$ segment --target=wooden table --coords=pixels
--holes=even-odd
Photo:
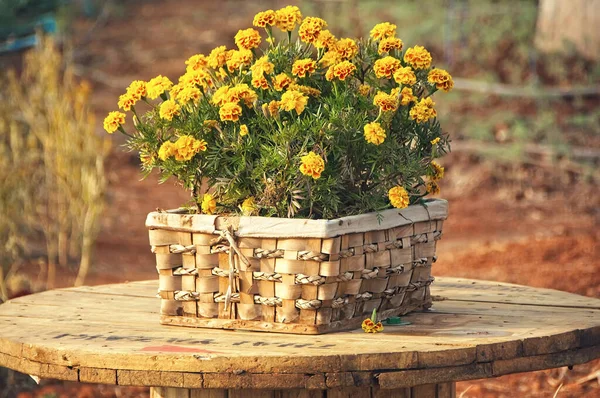
[[[15,299],[0,306],[0,365],[40,377],[84,382],[144,386],[152,386],[152,397],[401,397],[455,397],[455,381],[486,378],[507,374],[579,364],[600,357],[600,300],[557,291],[492,282],[439,277],[431,288],[436,301],[431,311],[403,317],[413,324],[406,326],[386,326],[383,333],[365,334],[360,330],[312,336],[186,328],[158,325],[156,281],[55,290]]]

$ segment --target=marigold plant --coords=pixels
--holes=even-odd
[[[332,218],[381,210],[392,207],[401,208],[417,202],[427,195],[440,193],[439,183],[445,170],[433,160],[449,152],[449,139],[441,130],[432,95],[438,91],[451,91],[454,82],[447,71],[433,66],[431,54],[421,45],[409,47],[396,35],[397,25],[387,22],[376,25],[366,39],[336,38],[323,19],[304,16],[296,6],[288,6],[281,9],[261,11],[250,21],[254,27],[242,28],[235,36],[236,50],[220,46],[207,53],[192,55],[185,63],[185,72],[175,85],[169,78],[160,75],[147,82],[135,80],[118,99],[118,108],[107,116],[104,125],[108,133],[118,131],[127,135],[129,148],[139,152],[143,171],[147,174],[158,168],[164,181],[173,176],[193,193],[193,208],[202,213],[315,218]],[[123,112],[131,112],[133,117],[126,117]]]

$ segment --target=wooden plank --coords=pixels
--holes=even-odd
[[[445,383],[437,384],[437,398],[456,398],[456,386],[454,382],[448,382],[450,383]]]
[[[437,385],[435,384],[424,384],[426,385],[421,385],[412,387],[411,390],[411,396],[422,398],[437,398]]]
[[[223,389],[193,389],[190,393],[190,398],[228,398],[228,391]]]
[[[378,378],[381,389],[395,389],[405,387],[417,386],[428,383],[439,383],[458,380],[468,380],[492,377],[492,366],[489,362],[484,364],[475,364],[450,367],[426,369],[409,370],[394,372],[389,372],[381,373]]]

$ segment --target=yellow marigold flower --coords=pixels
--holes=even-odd
[[[213,214],[216,210],[216,201],[214,197],[210,194],[206,193],[208,194],[204,194],[202,200],[201,205],[201,209],[203,213],[208,214]]]
[[[244,124],[240,126],[240,136],[244,136],[248,134],[249,133],[249,129],[248,129],[247,125]]]
[[[253,25],[258,27],[262,27],[265,28],[265,27],[274,25],[276,21],[276,15],[275,11],[269,9],[265,11],[257,13],[254,18],[253,21]]]
[[[281,98],[280,104],[280,108],[281,108],[287,111],[291,111],[295,109],[298,115],[302,113],[305,108],[309,98],[299,91],[295,90],[289,90],[284,93]]]
[[[438,163],[434,161],[431,161],[430,165],[431,169],[431,174],[430,174],[433,181],[437,181],[441,180],[444,176],[445,170],[445,168],[443,167]]]
[[[379,91],[374,98],[373,104],[380,107],[381,111],[396,111],[398,107],[398,100],[397,96],[383,92]]]
[[[317,39],[319,34],[322,30],[327,24],[323,19],[315,17],[306,17],[303,21],[299,28],[298,34],[301,40],[306,43],[314,43]]]
[[[328,30],[321,30],[317,36],[316,41],[313,43],[316,48],[323,48],[327,49],[331,48],[336,45],[337,40],[333,34]]]
[[[291,90],[296,90],[310,96],[317,97],[321,94],[321,91],[315,88],[303,85],[299,85],[295,83],[291,83],[288,88]]]
[[[239,102],[239,100],[243,100],[246,106],[252,108],[254,103],[258,97],[257,93],[246,84],[239,84],[228,90],[227,95],[227,102]]]
[[[297,6],[288,6],[276,11],[276,19],[275,23],[278,28],[285,32],[291,31],[295,28],[296,24],[300,24],[302,21],[302,16],[300,11]]]
[[[275,100],[271,100],[273,101],[270,101],[267,108],[271,117],[276,118],[277,118],[279,114],[280,102]]]
[[[426,189],[427,193],[434,195],[438,195],[440,192],[440,188],[437,182],[433,180],[431,180],[426,183]]]
[[[177,141],[174,143],[175,149],[174,154],[176,161],[187,161],[193,158],[194,155],[201,151],[206,151],[207,147],[206,141],[202,140],[198,140],[193,137],[189,135],[184,135],[179,137]]]
[[[250,68],[253,75],[260,76],[264,74],[272,74],[274,70],[274,64],[269,61],[268,56],[265,55],[257,60]]]
[[[376,40],[380,40],[386,38],[395,36],[397,26],[388,22],[384,22],[376,25],[374,27],[370,32],[370,37]]]
[[[435,145],[439,143],[440,141],[440,137],[436,137],[436,138],[430,141],[431,145]]]
[[[253,56],[252,52],[249,50],[235,50],[231,53],[231,57],[226,61],[227,69],[232,73],[237,70],[243,67],[251,64]]]
[[[367,96],[369,93],[372,87],[367,84],[361,84],[358,88],[359,93],[364,96]]]
[[[247,28],[249,29],[239,30],[235,36],[234,40],[238,48],[245,50],[250,50],[259,46],[261,42],[261,38],[260,33],[256,30],[252,28]]]
[[[430,96],[426,98],[422,99],[415,105],[411,109],[409,113],[410,117],[418,123],[424,123],[431,119],[436,117],[437,115],[436,111],[433,107],[435,104]]]
[[[325,167],[325,164],[323,159],[316,153],[311,151],[308,154],[301,157],[301,161],[300,170],[302,174],[312,177],[314,179],[319,179]]]
[[[328,52],[326,52],[319,62],[320,63],[325,67],[329,67],[336,64],[340,63],[343,59],[339,53],[335,51],[330,49]]]
[[[207,62],[208,60],[208,66],[214,69],[217,69],[221,67],[226,64],[227,58],[227,51],[226,46],[219,46],[212,50],[208,57]]]
[[[174,84],[168,78],[161,75],[159,75],[148,82],[146,86],[147,90],[147,97],[151,99],[155,99],[161,95],[165,92],[170,90]]]
[[[186,104],[190,102],[196,104],[200,101],[201,92],[198,88],[189,86],[182,89],[178,94],[176,98],[178,102],[182,104]]]
[[[158,152],[158,157],[163,161],[164,161],[168,158],[174,156],[175,152],[177,148],[176,147],[173,142],[167,141],[161,145],[161,146]]]
[[[236,103],[230,102],[222,105],[219,111],[220,119],[223,121],[228,121],[237,122],[242,112],[242,108]]]
[[[297,76],[303,78],[308,74],[314,73],[317,65],[315,61],[309,58],[301,59],[294,62],[292,66],[292,74]]]
[[[280,73],[280,74],[276,76],[274,82],[273,82],[275,90],[280,91],[282,91],[288,87],[293,81],[293,79],[284,73]]]
[[[375,145],[379,145],[384,142],[385,138],[386,138],[386,134],[384,130],[379,123],[375,122],[371,122],[364,126],[364,136],[366,141],[370,143]]]
[[[335,53],[336,51],[342,59],[348,60],[354,57],[358,52],[358,46],[354,40],[349,38],[343,38],[336,42],[334,49]]]
[[[426,69],[431,66],[432,58],[430,53],[422,46],[415,46],[407,49],[404,56],[404,61],[409,64],[415,69]]]
[[[408,207],[409,203],[409,195],[405,188],[401,186],[395,186],[389,190],[388,195],[389,200],[393,207],[398,208],[404,208]]]
[[[378,53],[381,54],[388,53],[395,49],[398,53],[402,50],[403,44],[402,40],[398,38],[392,37],[388,37],[381,40],[378,47]]]
[[[252,196],[244,200],[240,207],[242,211],[243,215],[248,216],[252,215],[256,210],[255,200],[256,199]]]
[[[369,317],[362,322],[361,326],[364,332],[369,333],[375,333],[383,331],[384,328],[381,322],[377,322],[377,323],[373,322]]]
[[[147,92],[146,86],[146,82],[139,80],[134,80],[127,89],[126,92],[130,94],[135,100],[136,101],[146,96]]]
[[[125,119],[126,115],[120,112],[116,111],[111,111],[104,120],[103,125],[104,129],[110,134],[114,133],[121,125],[125,124]]]
[[[356,70],[356,66],[348,61],[342,61],[342,62],[332,66],[329,68],[326,74],[326,79],[330,81],[334,79],[334,78],[338,78],[339,80],[343,81],[349,76]]]
[[[386,57],[376,60],[373,65],[373,69],[377,78],[392,78],[393,74],[402,66],[400,60],[390,56],[386,56]]]
[[[187,60],[185,62],[186,66],[186,71],[202,69],[206,68],[208,65],[208,59],[205,55],[201,54],[197,54],[192,56]]]
[[[125,93],[119,97],[118,103],[118,107],[123,110],[125,111],[129,111],[130,110],[132,106],[134,106],[137,101],[130,93]]]
[[[251,82],[252,86],[256,88],[259,88],[265,90],[269,89],[269,85],[267,80],[263,75],[257,76],[253,76]]]
[[[398,68],[394,74],[394,79],[398,84],[407,85],[411,86],[415,84],[417,80],[414,72],[410,66],[405,66],[407,67],[402,67]]]
[[[218,126],[218,122],[217,121],[212,119],[208,119],[208,120],[203,121],[203,126],[206,127],[211,128],[215,128]]]
[[[209,86],[210,76],[205,70],[199,69],[197,70],[190,70],[180,77],[179,84],[182,84],[184,86],[191,86],[196,87],[198,86],[205,87]]]
[[[174,85],[173,85],[169,91],[170,98],[177,98],[178,95],[184,87],[184,85],[179,83]]]
[[[453,88],[454,84],[452,77],[446,70],[441,69],[437,68],[433,68],[428,74],[428,81],[433,84],[435,84],[437,88],[443,91],[448,92]]]
[[[171,121],[174,116],[180,115],[181,107],[173,100],[167,100],[160,105],[159,114],[161,118]]]
[[[400,105],[405,106],[412,102],[416,102],[418,99],[413,93],[413,92],[412,88],[406,87],[404,87],[400,93]]]
[[[211,101],[214,105],[221,106],[225,103],[230,101],[229,100],[228,92],[230,88],[230,87],[226,85],[224,85],[217,89],[214,93],[211,99]]]

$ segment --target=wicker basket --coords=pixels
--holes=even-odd
[[[429,274],[435,257],[435,245],[441,234],[443,221],[447,216],[447,201],[432,200],[402,210],[392,210],[331,220],[286,219],[262,217],[231,217],[183,214],[177,211],[149,213],[147,220],[152,250],[156,255],[161,303],[161,323],[170,325],[266,331],[303,334],[318,334],[360,327],[361,322],[376,308],[381,319],[431,306],[429,287],[433,279]]]

